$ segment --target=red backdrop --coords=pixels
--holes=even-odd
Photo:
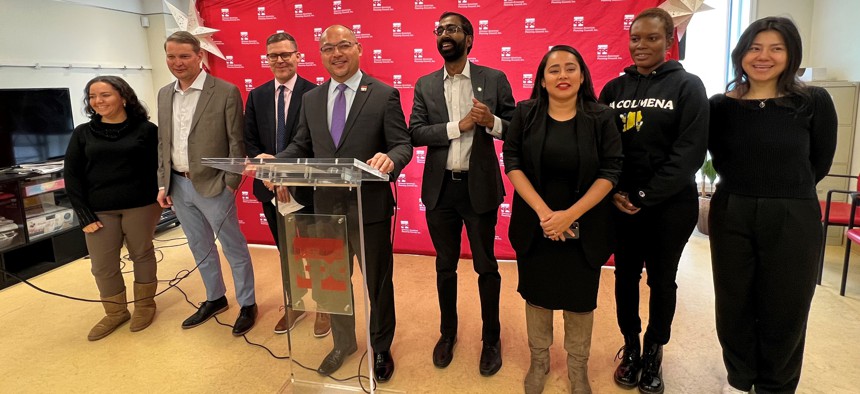
[[[265,57],[265,39],[277,31],[284,31],[296,37],[301,57],[297,73],[320,85],[328,76],[321,64],[317,41],[323,29],[333,24],[342,24],[353,28],[363,48],[361,67],[363,71],[399,89],[407,121],[411,112],[414,85],[418,78],[441,68],[443,63],[435,47],[435,37],[432,32],[441,14],[446,11],[458,12],[469,18],[475,29],[474,46],[468,58],[475,63],[499,69],[505,72],[512,86],[515,99],[519,101],[529,97],[538,63],[549,47],[558,44],[572,45],[581,52],[592,74],[597,92],[631,63],[627,47],[629,27],[635,14],[643,9],[660,4],[659,0],[371,0],[296,1],[198,0],[197,4],[205,26],[221,30],[212,37],[228,60],[209,55],[211,73],[239,86],[244,98],[251,89],[273,78]],[[395,251],[402,253],[435,254],[428,234],[420,190],[426,147],[417,147],[411,162],[397,179],[398,207],[395,228]],[[274,244],[260,207],[251,191],[251,182],[245,181],[237,202],[243,232],[251,243]],[[516,258],[507,238],[513,189],[505,177],[507,197],[500,207],[495,249],[497,257],[504,260]],[[463,236],[463,255],[469,258],[468,240]],[[501,142],[497,140],[497,150],[501,166]]]

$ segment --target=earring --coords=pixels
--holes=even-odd
[[[126,107],[126,102],[123,102],[123,107]]]

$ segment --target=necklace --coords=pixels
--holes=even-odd
[[[766,107],[766,103],[767,99],[763,99],[763,100],[756,99],[758,102],[759,100],[759,108],[763,108],[762,109]]]

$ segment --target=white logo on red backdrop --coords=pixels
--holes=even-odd
[[[503,6],[507,7],[516,6],[526,6],[528,5],[526,1],[522,0],[504,0],[503,2]]]
[[[480,8],[480,4],[476,2],[471,2],[467,0],[457,0],[458,8]]]
[[[526,89],[529,89],[534,87],[534,78],[533,74],[529,73],[525,73],[523,74],[522,75],[522,87]]]
[[[506,62],[522,62],[525,60],[521,57],[512,55],[512,48],[510,47],[501,47],[501,61]]]
[[[498,159],[500,167],[504,168],[503,152],[499,152],[498,155]]]
[[[298,67],[316,67],[316,63],[312,61],[307,61],[306,58],[306,54],[304,53],[298,53],[299,59]]]
[[[250,198],[249,196],[249,192],[247,191],[242,191],[241,194],[242,202],[244,203],[248,203]]]
[[[413,34],[410,32],[404,32],[402,28],[402,23],[400,22],[393,22],[392,25],[392,33],[393,37],[404,38],[409,37],[413,37]]]
[[[247,78],[244,80],[245,91],[249,91],[253,90],[254,86],[252,80],[253,79]]]
[[[321,85],[325,82],[325,78],[323,77],[316,77],[315,81],[316,83],[316,85]]]
[[[373,38],[372,34],[367,33],[363,33],[361,32],[362,26],[361,24],[353,24],[352,27],[353,32],[357,39],[366,39]]]
[[[596,32],[599,30],[593,26],[585,26],[585,20],[584,16],[574,16],[573,19],[572,32]]]
[[[332,9],[334,14],[337,15],[342,15],[351,14],[353,13],[352,9],[347,8],[343,8],[342,1],[340,0],[334,0],[332,4]]]
[[[489,24],[489,20],[479,20],[478,29],[478,35],[499,35],[502,33],[498,30],[494,29],[490,29]]]
[[[423,0],[415,0],[414,3],[414,9],[417,10],[431,10],[436,9],[435,5],[431,4],[427,4],[427,2]]]
[[[402,173],[398,176],[397,181],[397,186],[404,187],[413,188],[417,188],[418,186],[416,182],[411,182],[407,180],[407,175],[404,173]]]
[[[259,216],[259,221],[261,225],[268,225],[268,223],[264,213],[260,213]]]
[[[609,48],[608,44],[597,44],[597,60],[621,60],[621,56],[617,54],[610,54]]]
[[[435,59],[431,58],[425,58],[423,52],[423,48],[414,48],[413,53],[413,59],[414,63],[435,63]]]
[[[426,159],[426,150],[423,148],[418,148],[420,149],[415,149],[414,154],[416,162],[416,163],[420,164],[424,164]]]
[[[373,0],[372,3],[372,7],[373,11],[378,12],[383,12],[394,11],[394,10],[391,6],[387,6],[383,5],[383,1],[381,0]]]
[[[243,69],[244,67],[243,65],[234,61],[234,56],[232,55],[225,55],[225,60],[227,68],[234,69]]]
[[[393,87],[400,89],[411,89],[414,87],[410,84],[407,84],[403,83],[401,74],[394,74],[392,77],[392,81]]]
[[[240,41],[242,45],[259,45],[259,43],[257,40],[251,39],[248,32],[240,32]]]
[[[263,54],[265,55],[260,55],[260,62],[261,68],[270,68],[267,57],[267,55]]]
[[[502,217],[511,217],[511,205],[508,203],[502,203],[500,206],[500,213]]]
[[[307,13],[303,11],[303,4],[299,3],[294,5],[294,16],[297,18],[310,18],[314,17],[314,13],[308,12]]]
[[[257,8],[257,19],[260,20],[276,20],[277,18],[276,16],[272,15],[267,15],[266,12],[266,7],[262,6],[258,7]]]
[[[525,18],[525,33],[528,34],[544,33],[548,33],[548,30],[545,28],[536,28],[536,18]]]
[[[411,229],[409,225],[409,221],[407,220],[401,220],[400,223],[400,228],[402,233],[413,234],[420,234],[419,230],[415,229]]]
[[[322,31],[323,31],[321,27],[317,27],[313,28],[314,39],[315,41],[319,41],[320,40],[322,35]]]
[[[634,15],[632,14],[625,14],[623,18],[623,30],[628,31],[631,27],[634,19]]]
[[[576,2],[576,0],[551,0],[551,3],[549,4],[572,4]]]
[[[426,211],[426,207],[421,198],[419,196],[418,201],[418,207],[420,212],[424,212]]]
[[[237,17],[232,17],[231,18],[230,13],[228,8],[222,8],[221,11],[221,20],[225,22],[235,22],[241,20]]]
[[[373,63],[376,64],[390,64],[394,63],[392,59],[383,57],[382,49],[374,49],[373,52]]]

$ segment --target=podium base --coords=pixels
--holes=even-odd
[[[364,388],[344,385],[336,382],[316,382],[290,379],[286,381],[277,393],[282,394],[329,394],[352,393],[362,393],[366,392],[377,393],[389,393],[393,394],[400,393],[405,393],[405,391],[396,390],[381,388],[378,386],[371,390],[366,384]]]

